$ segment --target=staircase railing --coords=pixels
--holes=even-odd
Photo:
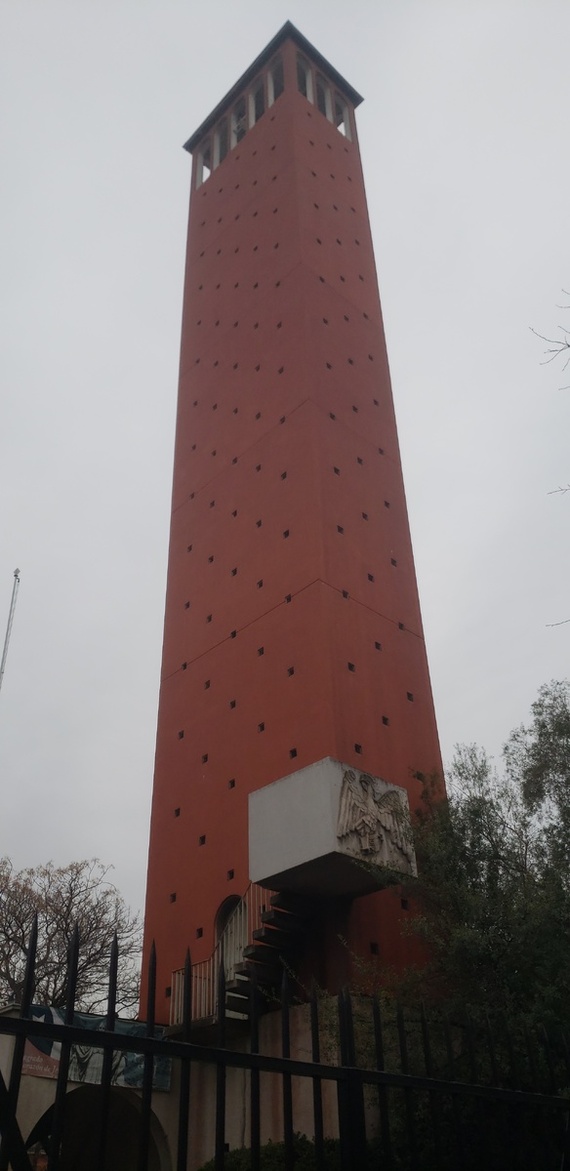
[[[231,914],[212,954],[207,960],[192,965],[192,1008],[191,1019],[195,1021],[217,1017],[217,984],[219,968],[223,957],[226,984],[231,984],[235,978],[237,969],[244,961],[244,949],[253,942],[253,933],[262,926],[261,913],[269,908],[272,892],[252,882]],[[173,971],[170,1020],[171,1026],[182,1022],[184,976],[184,968]]]

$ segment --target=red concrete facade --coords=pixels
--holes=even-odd
[[[413,807],[422,787],[413,774],[441,768],[413,562],[382,320],[353,109],[358,96],[290,27],[271,46],[190,142],[194,156],[186,269],[168,578],[145,924],[145,949],[155,939],[158,957],[158,1001],[168,1019],[167,988],[189,945],[194,963],[208,957],[214,948],[216,914],[229,895],[243,895],[248,885],[247,794],[328,755],[407,788]],[[400,896],[387,892],[354,900],[344,919],[350,947],[365,956],[377,941],[381,959],[401,963]],[[252,94],[261,78],[265,87],[264,111],[206,178],[202,160],[215,162],[216,128],[244,94],[253,121]],[[320,979],[334,985],[336,944],[320,959]],[[300,50],[313,92],[300,93],[297,59]],[[351,137],[336,128],[341,109]]]

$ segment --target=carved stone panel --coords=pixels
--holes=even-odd
[[[350,769],[345,769],[342,780],[337,823],[337,840],[342,851],[373,865],[382,866],[400,873],[417,873],[407,799],[405,791],[373,776]]]

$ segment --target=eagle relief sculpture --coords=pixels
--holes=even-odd
[[[367,774],[347,769],[343,775],[339,806],[337,838],[343,850],[364,861],[403,873],[417,874],[408,807],[405,793],[401,790]]]

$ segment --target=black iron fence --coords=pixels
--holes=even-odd
[[[0,1037],[14,1038],[9,1076],[0,1075],[0,1171],[30,1171],[39,1147],[50,1171],[120,1171],[193,1171],[203,1165],[218,1171],[229,1168],[335,1171],[456,1171],[559,1171],[570,1166],[569,1104],[570,1060],[563,1034],[511,1030],[506,1022],[434,1017],[342,992],[335,1003],[313,990],[302,1009],[292,1002],[289,977],[284,970],[281,990],[269,999],[258,986],[253,968],[249,977],[249,1020],[236,1023],[227,1015],[223,965],[219,972],[218,1019],[198,1045],[193,1038],[191,964],[186,956],[182,1022],[175,1035],[157,1037],[154,1022],[156,956],[150,956],[146,1020],[137,1036],[117,1032],[116,1009],[117,943],[110,957],[108,1006],[103,1028],[78,1027],[75,1020],[75,984],[80,941],[75,937],[69,949],[69,993],[59,1021],[33,1019],[34,939],[31,943],[19,1016],[0,1016]],[[26,1093],[25,1046],[30,1040],[59,1045],[53,1100],[44,1129],[23,1134],[19,1122]],[[142,1065],[136,1128],[128,1154],[117,1155],[109,1125],[116,1055],[137,1054]],[[84,1148],[70,1137],[69,1090],[70,1064],[75,1046],[90,1047],[102,1053],[97,1089],[90,1106],[91,1135]],[[170,1092],[170,1128],[163,1156],[152,1146],[153,1075],[160,1060],[169,1060],[176,1072]],[[234,1070],[242,1071],[247,1100],[242,1103],[245,1123],[240,1154],[228,1152],[228,1082]],[[278,1133],[274,1128],[271,1147],[265,1146],[264,1082],[270,1078],[278,1083]],[[279,1025],[279,1053],[260,1053],[260,1030],[268,1010]],[[305,1014],[307,1051],[302,1059],[292,1050],[292,1014]],[[211,1068],[211,1127],[195,1090],[204,1066]],[[299,1139],[296,1110],[302,1099],[307,1138]]]

